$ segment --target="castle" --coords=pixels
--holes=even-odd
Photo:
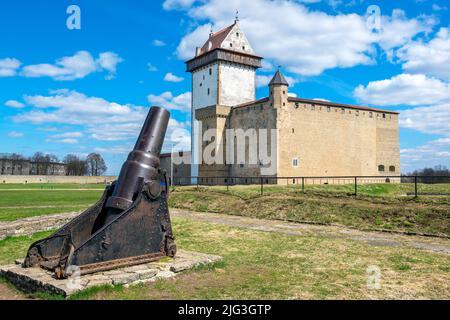
[[[241,177],[264,176],[280,177],[319,176],[382,176],[400,174],[400,155],[398,137],[398,112],[359,106],[293,97],[289,96],[289,84],[279,69],[269,83],[269,96],[258,100],[255,99],[256,83],[256,70],[261,67],[262,58],[255,53],[236,19],[233,25],[214,33],[210,32],[209,38],[202,47],[197,48],[195,57],[186,62],[188,72],[192,73],[192,149],[191,176],[212,177],[237,176]],[[248,154],[243,162],[242,152],[249,153],[252,149],[261,150],[261,141],[251,140],[262,128],[268,133],[268,138],[264,140],[272,154],[273,171],[264,171],[266,164],[259,160],[251,162]],[[225,155],[225,161],[204,161],[205,150],[214,158],[218,155]],[[242,140],[236,142],[236,137],[228,134],[230,130],[245,132]],[[241,161],[235,161],[240,155]]]

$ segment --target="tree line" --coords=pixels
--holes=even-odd
[[[445,166],[439,165],[432,168],[430,167],[425,168],[416,170],[410,173],[408,173],[408,176],[417,176],[418,178],[418,182],[423,183],[442,183],[446,182],[446,183],[450,182],[450,170]]]
[[[107,168],[106,164],[102,156],[97,153],[91,153],[86,157],[84,158],[74,154],[68,154],[61,159],[53,154],[48,154],[41,152],[37,152],[30,157],[26,157],[18,153],[6,154],[0,154],[0,160],[8,160],[11,164],[14,173],[14,169],[25,162],[33,162],[36,167],[36,174],[39,175],[46,174],[50,172],[54,173],[58,165],[64,164],[66,169],[66,175],[73,176],[81,176],[85,175],[96,176],[101,176],[106,172]]]

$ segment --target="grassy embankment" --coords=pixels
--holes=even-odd
[[[177,187],[171,193],[169,203],[171,207],[203,212],[213,212],[268,219],[276,219],[300,222],[312,222],[328,224],[337,224],[355,227],[362,229],[380,229],[445,235],[450,236],[450,196],[420,196],[416,198],[404,195],[415,186],[404,184],[374,184],[358,186],[358,196],[352,195],[353,185],[307,185],[305,194],[301,192],[301,186],[264,186],[264,194],[260,195],[260,186],[232,186],[227,192],[226,187]],[[437,185],[419,185],[421,192],[437,192],[450,194],[450,184],[441,184]]]

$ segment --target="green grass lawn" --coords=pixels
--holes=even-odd
[[[32,188],[37,190],[16,190],[0,189],[0,221],[9,221],[34,216],[59,213],[65,212],[82,211],[90,205],[98,201],[103,193],[103,189],[97,185],[97,189],[87,190],[66,190],[42,189],[36,186]],[[55,189],[72,189],[72,185],[62,185],[56,185]]]
[[[122,286],[93,288],[72,297],[72,299],[364,299],[374,298],[379,299],[450,299],[450,256],[401,247],[390,247],[370,246],[361,242],[312,236],[291,236],[243,229],[177,218],[172,220],[178,248],[220,255],[225,259],[212,266],[203,267],[181,274],[174,278],[161,280],[154,283],[140,284],[126,288]],[[30,237],[8,238],[0,242],[0,263],[11,263],[14,259],[23,257],[30,243],[48,234],[41,233]],[[368,266],[378,266],[381,271],[381,289],[377,290],[367,288]],[[62,298],[56,297],[37,295],[42,298]]]
[[[56,183],[30,183],[26,184],[22,183],[18,184],[0,184],[0,190],[15,189],[35,189],[40,190],[63,189],[104,189],[106,185],[102,184],[78,184]]]
[[[322,223],[329,224],[333,223],[365,229],[383,229],[445,235],[450,236],[450,196],[421,196],[417,198],[402,196],[409,186],[396,184],[379,184],[375,185],[363,185],[359,187],[360,194],[356,197],[351,194],[352,186],[348,185],[308,185],[304,194],[299,186],[264,186],[264,195],[260,195],[260,186],[231,186],[228,192],[224,186],[208,187],[177,187],[171,193],[169,200],[170,206],[195,211],[205,211],[260,218]],[[435,190],[450,190],[450,185],[435,185],[419,186],[424,189]]]

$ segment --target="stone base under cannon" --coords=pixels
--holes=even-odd
[[[193,268],[202,265],[213,263],[222,260],[220,256],[211,255],[189,251],[179,250],[175,258],[166,257],[159,261],[121,268],[113,270],[83,275],[78,278],[74,275],[66,279],[55,279],[53,273],[39,267],[24,268],[20,265],[23,261],[17,261],[17,264],[0,266],[0,274],[19,289],[28,293],[45,292],[43,293],[58,294],[67,297],[75,293],[94,286],[107,285],[129,285],[154,281],[163,278],[169,278],[175,276],[179,273]]]

